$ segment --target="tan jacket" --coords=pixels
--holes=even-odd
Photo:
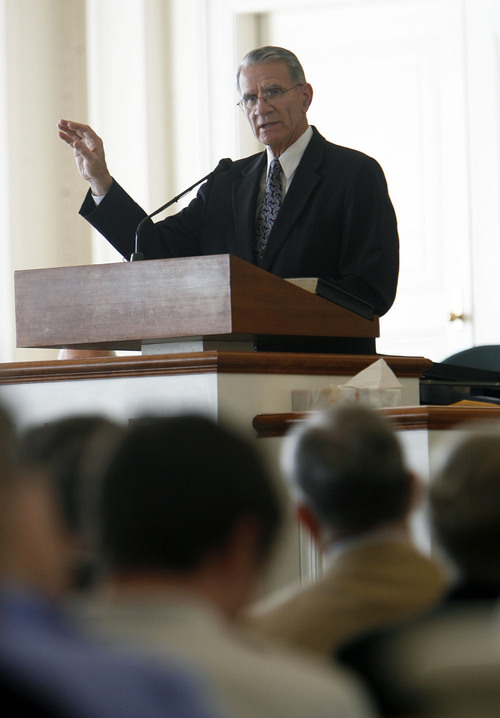
[[[439,565],[418,551],[409,541],[397,539],[362,542],[347,548],[337,556],[323,577],[309,586],[287,594],[278,604],[254,613],[249,619],[252,629],[269,638],[329,657],[346,640],[363,631],[409,618],[431,607],[442,595],[447,585],[445,574]]]

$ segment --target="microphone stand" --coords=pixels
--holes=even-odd
[[[167,209],[174,204],[197,186],[209,178],[214,174],[222,170],[228,169],[232,164],[232,159],[226,158],[221,160],[215,169],[204,177],[199,180],[150,214],[144,217],[137,226],[135,234],[135,245],[133,254],[130,257],[130,261],[140,261],[146,259],[143,253],[139,251],[139,240],[141,230],[146,221],[163,211]]]

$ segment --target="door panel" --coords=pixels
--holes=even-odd
[[[421,355],[438,360],[472,343],[470,259],[469,189],[464,36],[461,3],[454,0],[415,1],[402,3],[380,2],[354,2],[327,7],[302,9],[278,10],[262,16],[262,43],[283,45],[295,50],[316,92],[308,119],[331,141],[361,150],[375,157],[384,169],[398,217],[401,246],[401,267],[398,294],[394,307],[381,321],[381,338],[376,346],[381,353]],[[460,318],[453,322],[448,321],[451,312]],[[314,33],[305,31],[314,23]]]

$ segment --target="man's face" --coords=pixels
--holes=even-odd
[[[274,88],[289,90],[277,98],[267,101],[260,98],[253,107],[245,111],[253,131],[258,140],[270,148],[274,156],[278,157],[303,134],[308,125],[306,114],[312,99],[312,87],[307,83],[294,87],[297,83],[291,79],[286,63],[279,61],[272,61],[244,68],[241,72],[239,81],[242,99],[249,96],[261,97],[263,93]]]

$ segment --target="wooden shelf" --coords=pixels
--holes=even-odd
[[[473,422],[482,421],[500,420],[500,406],[468,406],[452,405],[450,406],[415,406],[379,409],[380,413],[391,419],[396,429],[400,431],[419,430],[442,430],[455,428],[459,425],[465,425]],[[256,416],[252,422],[259,438],[274,437],[282,437],[294,425],[303,421],[313,412],[291,412],[287,413],[263,414]]]

